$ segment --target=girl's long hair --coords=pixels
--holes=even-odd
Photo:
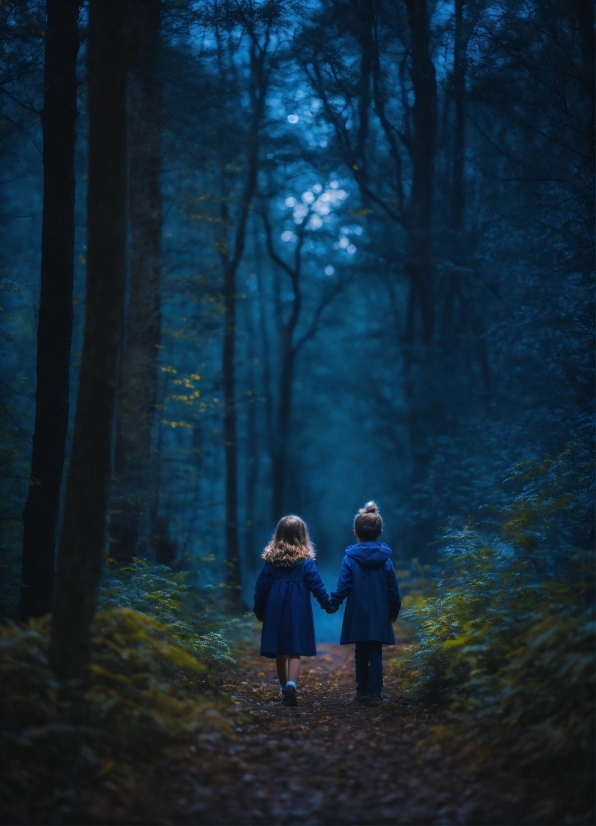
[[[289,567],[305,559],[315,559],[315,551],[309,536],[308,530],[304,521],[295,515],[290,515],[280,519],[273,536],[263,552],[262,557],[266,561],[276,566]]]

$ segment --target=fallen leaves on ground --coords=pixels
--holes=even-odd
[[[493,762],[476,765],[468,754],[459,760],[456,743],[446,735],[442,708],[407,701],[399,689],[400,671],[388,663],[396,649],[386,649],[385,688],[389,701],[376,708],[349,702],[354,692],[353,646],[319,645],[320,656],[303,660],[297,708],[282,706],[273,662],[254,656],[239,663],[235,681],[221,687],[234,698],[235,735],[200,744],[183,777],[171,778],[161,802],[167,822],[210,824],[458,824],[586,823],[586,813],[574,812],[573,793],[550,779],[524,775],[501,754]]]

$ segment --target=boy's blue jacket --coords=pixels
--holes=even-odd
[[[341,634],[340,643],[345,644],[366,641],[375,641],[387,644],[395,644],[395,638],[391,622],[396,620],[401,606],[401,601],[398,584],[390,557],[391,549],[382,542],[360,542],[347,548],[345,554],[336,589],[331,595],[330,602],[336,608],[347,598]]]

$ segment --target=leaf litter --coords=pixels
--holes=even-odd
[[[581,814],[568,814],[574,807],[552,778],[536,777],[507,760],[507,755],[496,754],[494,760],[475,761],[469,749],[461,749],[445,724],[447,711],[440,706],[411,701],[400,689],[401,670],[394,665],[395,649],[386,649],[384,694],[390,699],[377,708],[349,702],[354,693],[353,647],[323,644],[318,657],[303,659],[299,685],[299,705],[295,708],[282,706],[273,663],[251,655],[238,663],[235,678],[220,688],[235,697],[236,730],[233,738],[225,735],[208,755],[200,748],[187,774],[173,781],[169,795],[174,807],[168,811],[168,822],[208,824],[460,824],[583,823]]]

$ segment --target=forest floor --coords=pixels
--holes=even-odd
[[[183,773],[161,780],[158,804],[151,793],[144,802],[151,807],[151,822],[214,824],[471,824],[582,823],[581,815],[573,815],[573,801],[563,799],[550,778],[526,776],[500,755],[479,767],[472,757],[462,757],[444,730],[445,712],[438,707],[408,700],[399,688],[400,670],[391,662],[400,649],[385,649],[385,693],[390,700],[377,708],[348,702],[354,693],[353,646],[321,644],[318,657],[303,660],[297,708],[282,706],[273,662],[254,655],[239,662],[234,678],[221,688],[236,701],[236,732],[214,740],[210,747],[198,747]]]

